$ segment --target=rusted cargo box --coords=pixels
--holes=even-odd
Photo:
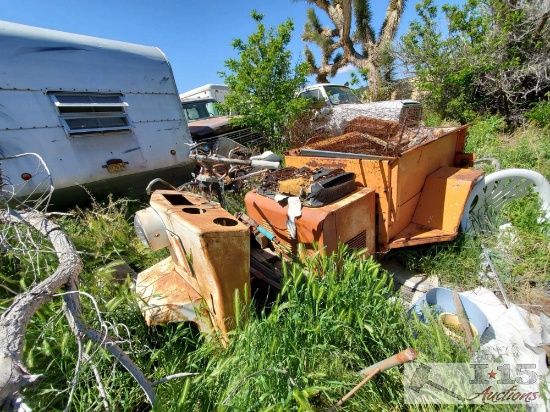
[[[333,144],[334,138],[316,143],[315,150],[298,149],[285,154],[286,166],[317,168],[339,168],[355,173],[357,185],[374,189],[376,193],[377,213],[378,217],[377,250],[382,251],[405,246],[451,240],[457,236],[465,202],[472,187],[483,175],[482,171],[462,168],[471,164],[474,156],[464,153],[467,126],[447,128],[426,128],[422,131],[429,136],[419,144],[406,149],[398,155],[382,156],[357,153],[348,153],[352,145],[340,144]]]
[[[250,296],[250,236],[247,228],[219,205],[193,193],[170,190],[156,190],[150,199],[150,208],[137,212],[135,222],[137,234],[154,250],[167,246],[172,256],[138,274],[136,289],[148,325],[178,321],[193,321],[198,323],[202,330],[220,330],[226,337],[228,331],[234,327],[235,315],[235,298],[237,291],[244,305]]]

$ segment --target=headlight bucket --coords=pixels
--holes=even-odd
[[[156,211],[152,207],[148,207],[135,213],[134,220],[134,228],[137,236],[144,245],[155,251],[170,245],[170,243],[164,223],[162,219]]]

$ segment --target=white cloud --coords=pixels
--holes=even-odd
[[[350,72],[354,70],[355,70],[355,66],[354,66],[351,64],[347,64],[347,65],[341,68],[337,71],[337,74],[340,74]]]

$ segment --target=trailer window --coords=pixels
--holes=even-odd
[[[61,121],[66,131],[69,135],[75,135],[95,133],[100,133],[124,130],[129,130],[132,126],[125,109],[128,105],[124,100],[122,94],[102,93],[60,93],[50,93],[50,97],[58,112]]]

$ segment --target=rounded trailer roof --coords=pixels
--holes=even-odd
[[[152,93],[173,93],[175,88],[172,72],[166,57],[159,48],[34,27],[4,21],[0,21],[0,70],[1,74],[0,87],[6,89],[97,91],[118,91]]]

